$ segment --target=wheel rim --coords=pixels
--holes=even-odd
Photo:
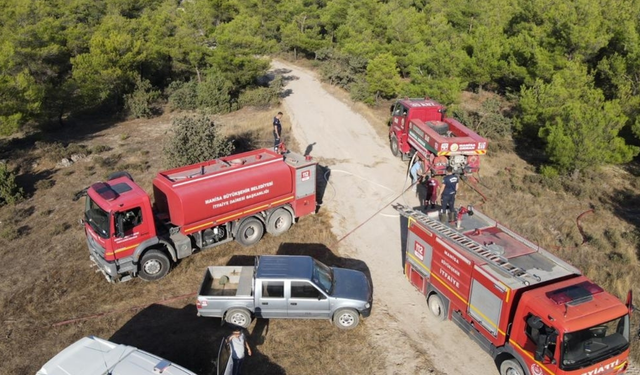
[[[348,327],[349,326],[353,325],[354,321],[355,321],[354,317],[350,314],[349,313],[345,313],[341,315],[340,316],[338,320],[342,326]]]
[[[506,375],[522,375],[518,369],[511,367],[509,367],[506,372]]]
[[[245,326],[247,321],[247,320],[246,316],[242,313],[240,313],[238,312],[231,315],[230,320],[231,323],[237,325],[241,326]]]
[[[246,240],[251,241],[255,240],[258,234],[258,231],[255,225],[256,224],[252,224],[247,227],[243,234],[243,236]]]
[[[391,147],[393,155],[398,153],[398,146],[397,142],[394,137],[391,141]]]
[[[144,263],[143,268],[144,272],[149,275],[153,275],[157,274],[161,271],[162,267],[161,263],[157,260],[153,259]]]
[[[438,297],[432,297],[430,302],[429,305],[432,312],[435,316],[440,316],[442,312],[442,308],[440,302],[437,298]]]
[[[281,216],[279,216],[276,220],[274,224],[275,229],[278,230],[282,229],[284,227],[285,223],[285,219]]]

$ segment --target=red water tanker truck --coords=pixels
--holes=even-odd
[[[629,366],[628,358],[630,350],[630,316],[632,309],[632,297],[629,291],[626,304],[587,278],[576,268],[483,214],[470,208],[459,211],[457,223],[449,224],[440,222],[436,211],[423,213],[401,205],[395,207],[408,221],[404,246],[405,274],[407,279],[419,292],[425,295],[429,310],[440,320],[450,319],[494,358],[501,375],[568,375],[623,374]]]
[[[389,131],[390,148],[394,156],[398,156],[404,159],[409,159],[416,153],[425,163],[426,168],[434,175],[444,175],[447,166],[451,166],[455,174],[469,174],[478,172],[480,165],[480,156],[486,153],[488,143],[486,139],[480,136],[455,119],[445,117],[446,107],[432,99],[426,98],[411,99],[407,98],[397,101],[391,108],[391,119]]]
[[[261,239],[265,231],[276,236],[287,231],[297,218],[316,212],[316,162],[310,158],[293,153],[282,155],[266,148],[160,172],[153,181],[154,205],[147,193],[126,173],[107,181],[93,184],[86,191],[86,203],[83,221],[91,260],[110,282],[125,281],[136,276],[148,281],[160,279],[166,275],[173,264],[199,250],[219,245],[234,240],[245,246],[253,245]]]

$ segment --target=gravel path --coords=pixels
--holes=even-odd
[[[386,140],[379,137],[368,122],[347,105],[326,92],[312,73],[280,61],[273,61],[274,71],[285,74],[287,94],[283,102],[291,122],[293,135],[303,149],[307,148],[322,164],[330,168],[329,181],[321,208],[332,213],[332,230],[339,239],[371,217],[374,213],[401,193],[406,184],[406,164],[391,155]],[[386,374],[430,373],[494,375],[499,373],[492,359],[451,322],[439,322],[429,313],[424,297],[410,285],[403,275],[400,234],[400,219],[394,208],[388,207],[340,243],[340,254],[363,260],[370,270],[374,286],[374,306],[372,316],[364,322],[375,335],[375,341],[386,361]],[[417,205],[419,201],[409,192],[397,200],[404,204]]]

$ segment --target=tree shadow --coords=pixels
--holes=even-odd
[[[371,273],[366,263],[358,259],[340,257],[334,254],[333,251],[323,244],[317,243],[282,243],[279,247],[276,253],[279,255],[307,255],[329,266],[333,266],[361,271],[365,274],[367,278],[371,281]]]
[[[216,362],[222,339],[230,335],[233,327],[221,324],[221,318],[201,318],[197,317],[195,305],[190,304],[182,308],[175,308],[163,305],[153,304],[141,311],[113,334],[109,340],[114,342],[133,346],[171,361],[195,372],[202,375],[216,374]],[[284,370],[255,348],[253,333],[246,336],[253,350],[253,356],[248,358],[243,365],[244,373],[253,374],[285,374]]]
[[[640,238],[640,195],[629,189],[615,189],[611,197],[609,204],[611,205],[612,211],[616,216],[634,226],[634,230],[632,236],[636,238]],[[640,261],[640,242],[636,241],[636,258]]]
[[[36,186],[39,181],[50,180],[56,171],[54,170],[47,170],[35,173],[30,171],[22,172],[22,171],[16,175],[15,180],[16,184],[22,188],[24,192],[25,198],[32,197],[37,189]]]
[[[246,131],[239,134],[235,134],[228,138],[233,144],[234,149],[232,152],[232,154],[240,153],[250,151],[259,148],[254,137],[251,132]]]

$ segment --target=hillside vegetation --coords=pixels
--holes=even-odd
[[[135,117],[152,117],[157,109],[151,104],[160,99],[168,100],[174,109],[202,109],[212,113],[226,112],[248,104],[272,104],[277,87],[266,87],[259,79],[268,67],[268,60],[255,56],[287,52],[294,58],[314,59],[327,82],[349,89],[353,98],[370,103],[397,96],[431,96],[451,106],[455,113],[463,91],[490,91],[508,99],[508,105],[492,106],[490,112],[509,117],[509,129],[522,141],[539,148],[545,157],[542,170],[548,176],[579,172],[591,166],[629,162],[640,150],[635,146],[640,130],[638,111],[640,104],[640,5],[637,0],[618,2],[584,0],[568,2],[544,0],[434,1],[263,0],[106,0],[42,1],[4,0],[0,2],[0,69],[3,73],[0,79],[0,130],[7,135],[29,124],[63,123],[72,115],[88,111],[126,112]],[[464,111],[456,111],[466,119]]]

